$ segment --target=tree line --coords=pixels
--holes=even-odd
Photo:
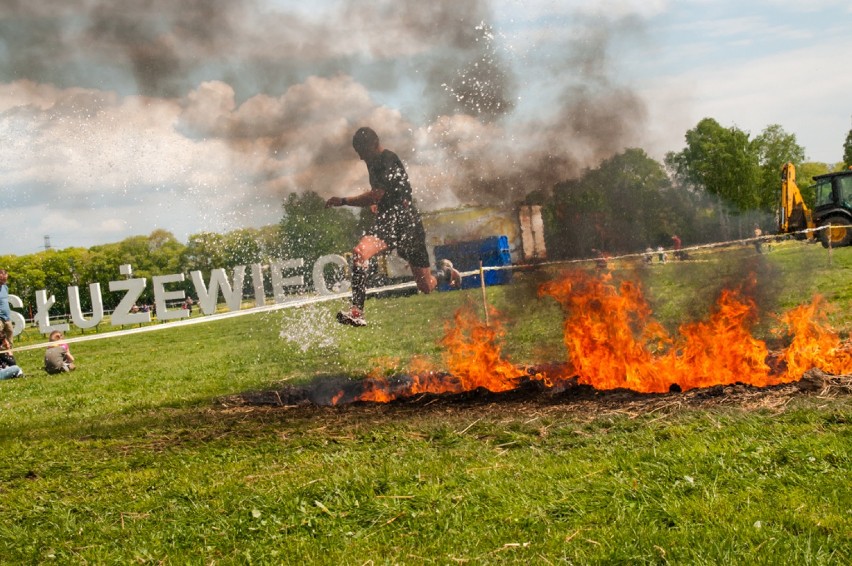
[[[813,205],[813,176],[848,167],[852,162],[852,129],[844,142],[844,163],[832,164],[805,161],[805,150],[797,143],[795,135],[785,132],[780,125],[770,125],[755,137],[737,127],[724,127],[712,118],[705,118],[685,133],[685,147],[681,151],[668,153],[662,163],[651,158],[641,149],[629,149],[584,172],[580,177],[558,183],[550,191],[536,191],[527,196],[527,204],[542,204],[548,253],[553,259],[588,257],[597,249],[610,253],[631,253],[658,246],[671,247],[673,235],[678,235],[686,245],[751,237],[756,223],[765,233],[775,229],[780,196],[782,164],[792,161],[798,168],[798,182],[807,203]]]
[[[551,259],[589,257],[595,249],[613,253],[631,253],[658,246],[669,247],[675,233],[688,245],[750,236],[754,222],[770,232],[774,226],[782,165],[790,160],[798,166],[798,178],[806,201],[813,198],[809,183],[810,177],[852,164],[852,129],[844,142],[844,163],[831,165],[805,161],[805,153],[793,134],[785,132],[781,126],[771,125],[754,137],[735,127],[724,127],[712,118],[705,118],[685,134],[685,148],[667,155],[662,163],[650,158],[642,149],[630,148],[601,162],[575,179],[565,180],[552,187],[532,187],[524,202],[542,205],[546,245]],[[134,277],[186,273],[185,292],[193,290],[188,274],[199,269],[206,278],[213,267],[229,270],[238,265],[266,264],[275,259],[304,258],[303,275],[310,286],[310,270],[317,257],[349,250],[371,220],[369,209],[357,216],[344,209],[326,209],[322,197],[311,191],[289,194],[283,204],[280,223],[262,228],[244,228],[222,234],[206,232],[191,235],[184,245],[169,231],[159,229],[146,236],[135,236],[113,243],[85,248],[53,249],[23,256],[0,256],[0,266],[11,272],[10,289],[29,305],[36,290],[47,289],[56,296],[55,310],[67,310],[66,287],[101,283],[105,308],[112,309],[121,297],[107,292],[109,281],[119,279],[118,265],[132,264]],[[90,306],[88,292],[82,291],[81,300],[84,310]],[[140,301],[153,303],[149,285]]]

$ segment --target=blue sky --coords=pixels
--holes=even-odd
[[[354,129],[366,123],[378,130],[386,146],[403,156],[424,210],[472,204],[510,204],[524,194],[577,174],[627,147],[641,147],[656,160],[683,147],[683,134],[706,116],[756,135],[772,123],[795,135],[811,161],[839,162],[844,138],[852,126],[852,76],[845,68],[852,46],[852,8],[848,2],[816,0],[806,5],[793,1],[607,0],[601,2],[509,0],[449,2],[318,0],[309,4],[279,0],[213,0],[188,8],[168,0],[144,3],[72,0],[59,4],[34,0],[0,9],[0,136],[0,204],[7,233],[16,235],[0,252],[22,254],[39,251],[47,234],[55,247],[92,246],[163,228],[185,241],[189,234],[271,224],[280,218],[282,200],[293,191],[313,190],[324,196],[355,194],[366,187],[366,174],[348,144]]]

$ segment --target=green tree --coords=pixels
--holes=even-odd
[[[263,260],[267,261],[271,258],[281,257],[283,255],[281,231],[279,225],[269,225],[258,229],[257,234],[258,241],[260,242]]]
[[[846,137],[843,148],[844,150],[843,156],[844,166],[847,167],[852,167],[852,130],[851,128]]]
[[[283,205],[284,215],[279,225],[285,258],[303,258],[306,265],[304,272],[306,280],[310,280],[310,269],[314,262],[323,255],[344,253],[354,245],[358,236],[358,219],[347,210],[339,208],[326,208],[324,199],[314,192],[309,191],[299,194],[293,193],[288,196]]]
[[[673,171],[677,180],[695,189],[702,190],[720,199],[719,215],[724,224],[724,237],[730,237],[729,221],[730,213],[759,209],[761,202],[761,172],[756,144],[751,143],[748,134],[735,127],[725,128],[711,118],[705,118],[685,134],[686,148],[679,152],[666,155],[666,163]],[[738,215],[738,237],[744,237],[745,231],[741,219]]]
[[[46,290],[48,295],[54,295],[55,302],[50,311],[52,315],[65,314],[68,306],[67,287],[78,284],[79,278],[76,267],[81,263],[80,259],[85,252],[83,248],[70,248],[62,250],[51,249],[28,255],[15,258],[6,268],[10,274],[10,292],[20,296],[25,305],[26,316],[30,316],[34,308],[35,290]]]
[[[100,283],[104,308],[108,310],[114,309],[121,297],[109,292],[109,281],[120,279],[119,267],[120,263],[120,248],[118,242],[91,247],[85,255],[85,259],[77,268],[81,302],[85,305],[89,305],[88,285],[95,282]]]
[[[702,188],[712,194],[720,197],[737,210],[746,210],[757,207],[760,200],[757,188],[760,180],[759,160],[756,146],[749,141],[749,135],[735,127],[724,128],[711,118],[704,118],[697,126],[686,133],[686,148],[678,153],[670,153],[665,160],[671,166],[678,177],[694,186]]]
[[[213,268],[225,267],[225,239],[223,235],[211,232],[204,232],[190,235],[188,242],[181,259],[181,266],[185,272],[200,270],[206,277]]]
[[[159,229],[152,232],[148,237],[149,268],[152,274],[157,275],[176,273],[180,272],[182,254],[185,250],[185,246],[170,232],[162,229]]]
[[[805,150],[797,143],[795,135],[786,133],[781,126],[776,124],[768,126],[753,141],[757,151],[760,169],[759,202],[759,209],[769,212],[773,212],[778,208],[781,182],[781,168],[786,162],[791,162],[798,167],[805,160]]]
[[[97,246],[90,248],[89,269],[90,276],[86,282],[100,282],[102,283],[117,279],[120,275],[119,268],[122,262],[120,243],[111,243]]]
[[[543,210],[548,250],[557,258],[588,257],[594,248],[610,252],[638,252],[652,245],[671,245],[671,235],[677,233],[694,241],[694,235],[689,232],[691,207],[684,192],[674,190],[663,166],[649,157],[640,149],[629,149],[602,162],[600,166],[587,172],[580,178],[560,183],[555,186],[552,197]]]
[[[141,235],[129,237],[116,244],[109,244],[91,249],[98,255],[91,258],[91,262],[97,269],[96,280],[101,283],[105,307],[111,309],[121,296],[113,297],[109,290],[108,282],[121,277],[118,269],[121,264],[131,264],[134,278],[145,278],[150,282],[153,276],[180,272],[182,256],[185,248],[169,231],[159,229],[152,232],[149,236]],[[153,288],[149,283],[146,287],[139,300],[144,303],[153,303]]]
[[[225,264],[218,267],[231,268],[238,265],[247,265],[253,263],[262,263],[266,258],[266,252],[262,235],[261,230],[253,228],[237,229],[227,233],[223,237],[223,253]]]

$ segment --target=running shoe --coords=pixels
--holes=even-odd
[[[367,325],[367,323],[363,316],[363,312],[358,308],[353,306],[348,310],[344,310],[337,313],[337,321],[342,324],[358,327],[362,327]]]

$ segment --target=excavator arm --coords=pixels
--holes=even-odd
[[[779,222],[779,233],[791,233],[815,227],[811,211],[805,203],[800,190],[796,183],[796,173],[795,166],[789,162],[782,166],[781,179],[782,183]],[[807,239],[814,239],[813,232],[808,232]]]

